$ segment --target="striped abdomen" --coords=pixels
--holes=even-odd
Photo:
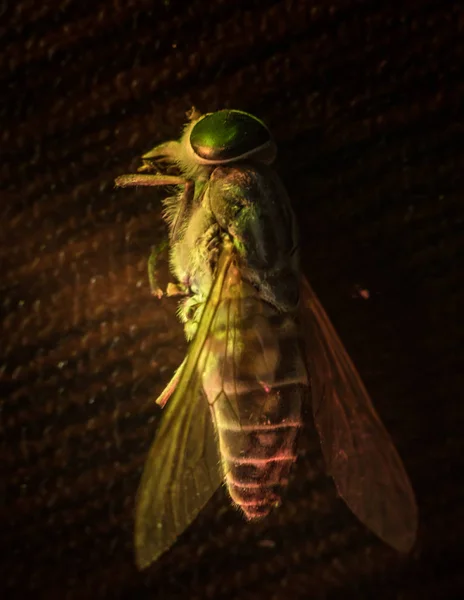
[[[215,356],[215,369],[205,371],[203,381],[217,431],[225,478],[232,499],[243,511],[249,520],[265,516],[280,499],[279,488],[286,485],[291,467],[296,458],[296,438],[301,425],[301,408],[303,394],[307,385],[307,374],[300,351],[297,328],[292,316],[278,313],[274,308],[256,298],[247,298],[245,312],[235,322],[235,327],[217,327],[211,334],[215,337],[210,349]]]

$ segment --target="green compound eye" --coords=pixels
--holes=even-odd
[[[206,164],[218,164],[230,162],[262,151],[268,146],[273,146],[272,138],[268,129],[262,121],[250,114],[236,110],[222,110],[206,115],[195,124],[190,134],[190,144],[195,154]]]

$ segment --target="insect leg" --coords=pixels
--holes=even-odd
[[[169,244],[168,239],[166,238],[156,246],[152,246],[151,252],[148,261],[148,275],[150,287],[152,295],[153,295],[159,298],[163,297],[163,292],[158,284],[157,277],[157,270],[156,268],[160,255],[168,248]]]
[[[168,283],[166,290],[166,294],[168,297],[179,296],[187,296],[190,294],[189,290],[187,286],[179,283]]]
[[[146,186],[157,186],[180,185],[186,185],[189,180],[182,177],[168,175],[158,174],[136,173],[138,174],[131,174],[119,176],[115,180],[115,185],[119,187]]]
[[[180,232],[181,226],[185,221],[187,219],[190,212],[195,192],[195,184],[193,180],[185,180],[184,178],[180,185],[184,185],[184,189],[177,199],[179,207],[174,221],[172,224],[170,234],[170,239],[171,245],[178,241]]]
[[[176,370],[173,375],[166,387],[156,400],[156,403],[162,408],[163,408],[175,390],[180,379],[181,374],[186,361],[185,357],[181,364]]]

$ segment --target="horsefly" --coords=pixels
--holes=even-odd
[[[143,569],[168,549],[191,522],[224,481],[231,498],[249,520],[263,518],[278,503],[296,456],[297,438],[302,426],[302,403],[310,397],[315,426],[319,434],[326,465],[340,495],[358,519],[383,540],[400,551],[409,551],[416,537],[417,507],[408,476],[355,368],[318,299],[300,270],[296,221],[284,187],[271,167],[277,148],[265,123],[250,114],[232,109],[202,115],[193,112],[179,140],[160,144],[142,157],[143,164],[138,173],[117,178],[116,186],[177,186],[177,194],[164,200],[164,215],[169,227],[170,265],[177,283],[168,285],[168,293],[183,295],[178,311],[190,346],[186,357],[156,402],[166,409],[145,465],[137,497],[135,533],[136,563]],[[149,270],[152,291],[159,297],[163,294],[156,280],[153,255]],[[174,166],[181,176],[171,174]]]

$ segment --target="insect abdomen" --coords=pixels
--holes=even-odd
[[[241,429],[233,430],[224,423],[218,428],[223,464],[226,474],[226,482],[232,500],[241,508],[248,519],[260,518],[268,514],[273,506],[279,502],[280,496],[279,490],[287,484],[291,467],[296,458],[296,443],[298,431],[301,426],[301,386],[297,385],[275,386],[269,393],[256,391],[244,395],[239,402],[255,401],[260,396],[259,401],[265,403],[271,395],[275,403],[279,405],[275,416],[279,418],[286,412],[288,417],[279,422],[273,422],[268,413],[264,424],[243,424]]]
[[[257,300],[249,300],[247,314],[236,328],[228,333],[225,343],[235,350],[226,352],[226,357],[214,374],[204,379],[206,393],[210,402],[218,436],[226,482],[232,499],[243,511],[248,519],[264,517],[280,499],[279,490],[286,485],[291,467],[296,458],[296,442],[301,423],[301,411],[302,399],[307,380],[306,370],[301,356],[296,324],[291,316],[280,314],[272,307]]]

